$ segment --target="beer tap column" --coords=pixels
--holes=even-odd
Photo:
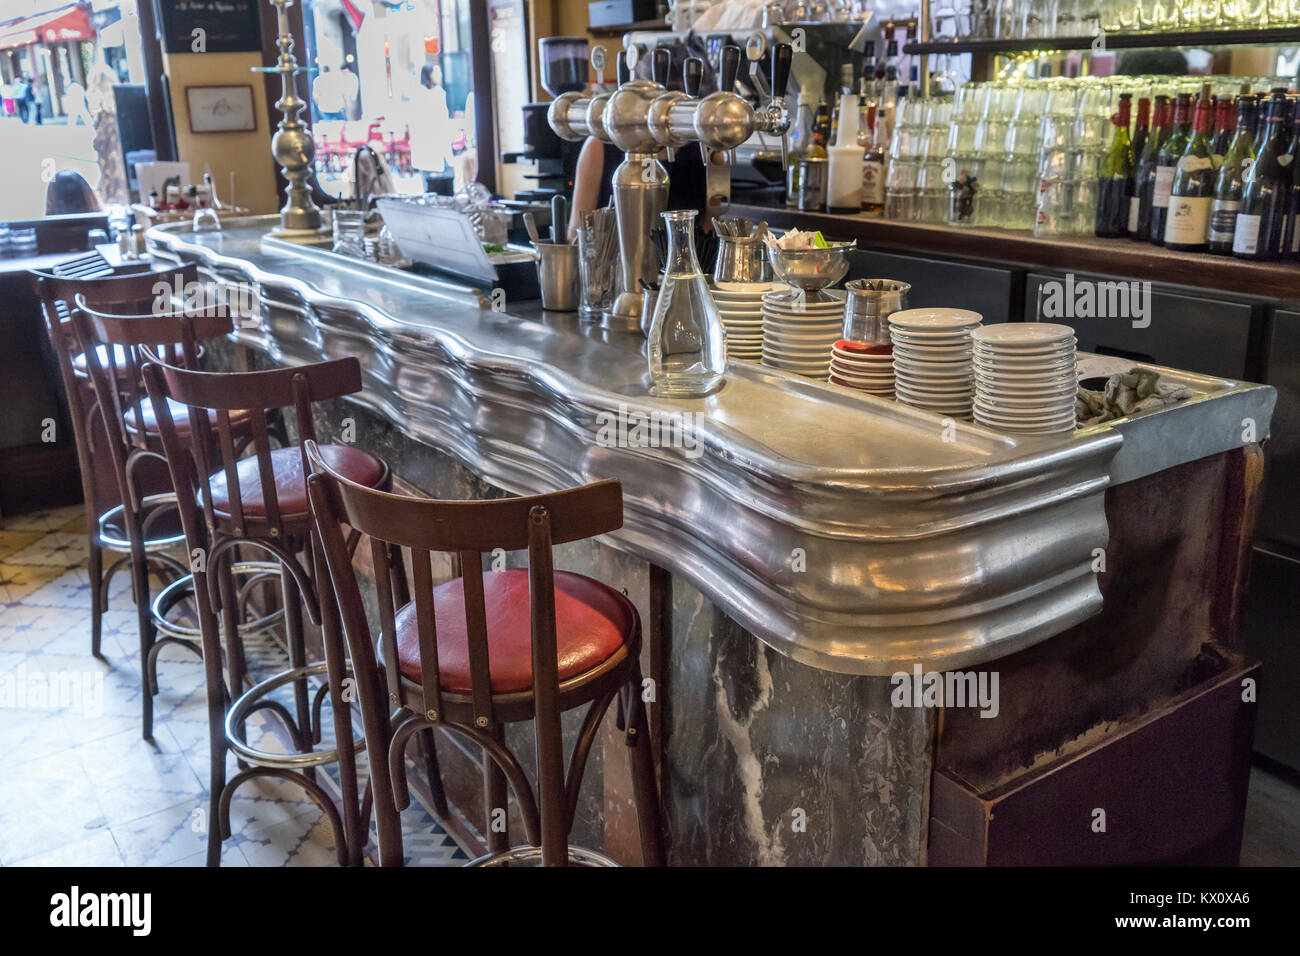
[[[649,132],[648,115],[651,104],[665,92],[670,55],[667,49],[654,50],[652,62],[652,79],[630,79],[611,94],[603,112],[603,126],[612,143],[625,151],[625,158],[612,175],[612,188],[620,242],[620,292],[605,319],[606,327],[639,330],[643,299],[640,283],[653,284],[658,280],[659,258],[650,233],[660,225],[660,214],[666,210],[669,176],[657,157],[660,145]],[[635,59],[627,65],[635,69]]]

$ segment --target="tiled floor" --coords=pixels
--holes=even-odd
[[[208,745],[202,671],[199,661],[179,648],[162,651],[154,744],[141,740],[137,627],[125,571],[114,578],[103,636],[105,663],[91,657],[89,595],[82,511],[79,507],[8,517],[0,536],[0,748],[6,770],[0,777],[0,865],[202,865],[205,859]],[[261,779],[243,785],[232,803],[232,837],[224,843],[224,866],[336,865],[332,834],[316,807],[292,784]],[[1252,775],[1242,860],[1245,865],[1296,865],[1300,860],[1300,787],[1258,768]],[[414,804],[403,815],[408,865],[455,865],[468,858],[436,820],[413,787]],[[276,642],[264,641],[249,648],[250,667],[268,674],[288,661]],[[284,748],[270,724],[251,719],[249,740],[259,746]]]
[[[103,632],[104,662],[90,655],[90,605],[82,508],[76,507],[7,518],[0,536],[0,749],[5,762],[0,781],[0,865],[202,865],[205,859],[208,767],[207,721],[201,662],[181,648],[167,648],[161,653],[153,745],[141,739],[138,631],[127,570],[114,577]],[[232,837],[224,842],[224,866],[337,865],[330,826],[300,789],[286,782],[255,778],[241,787],[232,803]],[[403,814],[408,865],[461,864],[468,858],[413,793],[417,802]],[[278,643],[266,637],[249,651],[250,668],[269,675],[288,661]],[[250,720],[249,741],[267,749],[285,749],[273,724],[256,715]]]

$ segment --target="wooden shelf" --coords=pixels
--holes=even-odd
[[[1124,33],[1106,33],[1103,46],[1108,50],[1177,47],[1203,47],[1256,44],[1279,44],[1300,42],[1300,25],[1287,27],[1256,29],[1237,29],[1214,31],[1188,31],[1132,34]],[[984,39],[980,40],[916,42],[905,45],[903,52],[910,54],[980,53],[985,54],[1028,52],[1038,50],[1075,50],[1092,48],[1095,38],[1090,36],[1022,39]]]
[[[1150,244],[1124,239],[1100,239],[1093,237],[1035,238],[1031,232],[885,220],[863,216],[800,212],[791,209],[733,203],[728,214],[764,221],[775,227],[820,230],[829,238],[840,240],[856,239],[862,248],[959,258],[984,264],[1014,264],[1143,280],[1275,298],[1300,299],[1300,262],[1259,263],[1218,255],[1173,252]]]
[[[671,29],[666,20],[659,19],[620,25],[592,27],[588,27],[588,32],[594,37],[612,37],[621,36],[626,33],[638,31],[665,31]]]

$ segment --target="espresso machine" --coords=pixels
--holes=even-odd
[[[536,172],[524,176],[536,182],[536,188],[517,192],[515,198],[520,201],[547,202],[556,194],[571,198],[581,142],[568,141],[557,136],[547,121],[549,102],[528,103],[522,108],[525,148],[522,153],[504,153],[501,160],[508,163],[524,160],[535,163]],[[548,37],[539,40],[540,85],[553,97],[586,89],[588,77],[588,40],[584,37]]]
[[[668,173],[656,156],[661,148],[677,149],[696,141],[705,149],[729,153],[758,132],[781,136],[784,162],[790,118],[784,97],[792,56],[790,44],[777,44],[772,47],[772,96],[767,105],[757,109],[733,91],[740,50],[732,46],[724,55],[718,90],[705,97],[667,90],[669,54],[666,49],[653,52],[651,78],[629,78],[635,67],[635,45],[620,56],[619,85],[612,93],[583,98],[577,91],[566,92],[552,102],[548,115],[549,125],[562,140],[580,142],[589,135],[622,148],[626,156],[613,175],[613,192],[620,243],[620,291],[605,323],[612,328],[639,329],[644,287],[658,283],[659,257],[651,236],[667,206]],[[686,67],[684,79],[698,91],[698,68]]]

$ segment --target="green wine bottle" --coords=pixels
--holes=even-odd
[[[1169,201],[1175,170],[1185,151],[1191,134],[1191,93],[1182,93],[1177,96],[1172,132],[1160,149],[1154,184],[1149,239],[1154,244],[1161,245],[1164,241]]]
[[[1254,96],[1240,96],[1237,101],[1237,117],[1235,131],[1216,178],[1215,196],[1211,209],[1207,247],[1211,253],[1228,255],[1232,253],[1233,236],[1242,193],[1242,180],[1245,170],[1254,159],[1253,146],[1256,106]]]
[[[1167,248],[1177,251],[1206,251],[1208,228],[1217,170],[1213,156],[1210,135],[1213,110],[1209,97],[1201,96],[1196,105],[1192,132],[1182,156],[1178,161],[1171,187],[1164,241]]]

